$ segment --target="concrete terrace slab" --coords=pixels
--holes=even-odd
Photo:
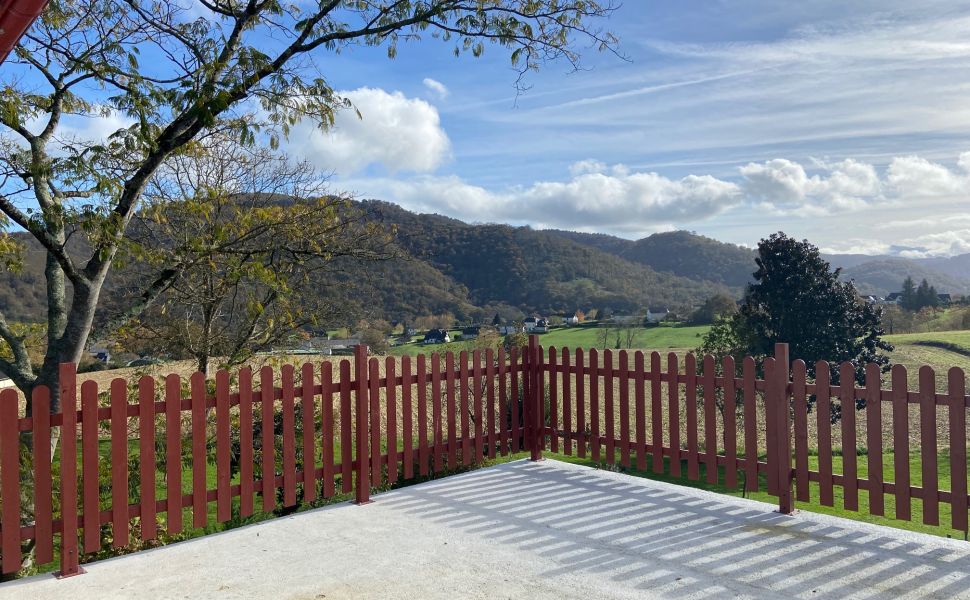
[[[517,461],[381,494],[368,506],[342,504],[87,566],[86,575],[58,581],[49,574],[0,585],[0,598],[40,600],[59,598],[550,598],[970,598],[970,544],[807,513],[786,517],[773,512],[773,506],[549,460],[538,463]]]

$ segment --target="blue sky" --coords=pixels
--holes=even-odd
[[[507,52],[488,46],[483,58],[454,58],[449,45],[430,39],[400,47],[396,60],[387,60],[385,48],[354,48],[337,55],[319,54],[314,61],[330,83],[353,101],[364,119],[349,111],[338,116],[336,129],[326,134],[308,123],[296,129],[284,149],[333,174],[332,187],[361,197],[389,200],[416,211],[441,213],[474,222],[501,222],[609,233],[634,238],[670,229],[686,229],[746,246],[777,230],[811,240],[826,250],[923,256],[970,253],[970,5],[947,2],[862,1],[781,3],[749,0],[655,2],[627,0],[610,21],[597,24],[617,33],[625,60],[592,51],[584,52],[584,71],[570,72],[566,63],[552,63],[527,78],[532,89],[516,98]],[[77,126],[110,131],[116,123],[99,122]]]
[[[723,240],[750,245],[779,228],[833,250],[918,255],[970,252],[970,174],[962,165],[970,167],[970,130],[970,7],[951,3],[835,2],[627,2],[605,26],[618,33],[626,60],[589,51],[583,56],[587,70],[571,73],[565,64],[551,64],[529,78],[530,90],[516,99],[506,53],[490,47],[482,59],[455,59],[445,46],[432,40],[402,48],[396,60],[388,61],[381,50],[358,50],[319,63],[333,84],[354,99],[365,118],[357,124],[345,115],[331,139],[311,144],[297,133],[289,148],[335,172],[334,186],[397,202],[405,207],[467,219],[607,232],[633,238],[673,228],[689,229]],[[323,148],[329,142],[338,149],[350,136],[358,142],[346,153]]]

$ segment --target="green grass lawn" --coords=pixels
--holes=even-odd
[[[885,336],[886,340],[894,344],[903,345],[918,345],[922,342],[939,343],[949,344],[970,356],[970,331],[966,330],[956,330],[954,331],[945,331],[918,333],[900,334]]]
[[[699,346],[710,327],[706,326],[662,326],[637,329],[632,347],[645,350],[694,349]],[[540,342],[544,347],[593,348],[602,348],[602,329],[593,327],[569,327],[554,330],[540,336]],[[615,347],[616,333],[620,333],[621,341],[626,341],[622,330],[614,330],[610,337],[610,342],[607,347]]]
[[[926,365],[933,367],[936,374],[937,391],[942,392],[946,391],[947,371],[952,367],[962,368],[965,373],[970,373],[970,331],[946,331],[940,332],[901,334],[885,336],[886,340],[893,344],[895,348],[889,355],[891,363],[904,365],[907,369],[910,389],[918,389],[918,371],[921,366]],[[952,348],[925,345],[924,342],[950,344]]]
[[[658,327],[638,328],[631,348],[647,350],[692,350],[699,346],[710,326],[672,326],[664,325]],[[540,343],[543,347],[570,348],[602,348],[602,328],[577,326],[557,328],[547,333],[539,334]],[[467,342],[457,341],[452,343],[426,346],[418,342],[392,347],[389,354],[396,356],[441,353],[448,351],[458,352],[470,348]],[[626,335],[619,329],[613,329],[607,347],[615,348],[617,332],[625,346]],[[461,330],[451,332],[452,337]]]

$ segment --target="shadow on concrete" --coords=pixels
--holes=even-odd
[[[772,506],[552,461],[536,463],[520,461],[402,489],[377,500],[389,508],[544,556],[557,566],[542,575],[553,576],[585,571],[626,587],[647,590],[672,598],[719,598],[781,596],[796,598],[970,598],[970,545],[964,543],[804,513],[791,517],[772,512]]]

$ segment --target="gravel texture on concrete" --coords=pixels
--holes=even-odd
[[[781,516],[769,505],[550,460],[537,463],[516,461],[381,494],[366,506],[340,504],[136,554],[86,565],[87,574],[59,581],[48,574],[0,585],[0,598],[39,600],[59,598],[196,598],[325,599],[348,598],[786,598],[970,598],[970,544],[803,512],[793,516]]]

